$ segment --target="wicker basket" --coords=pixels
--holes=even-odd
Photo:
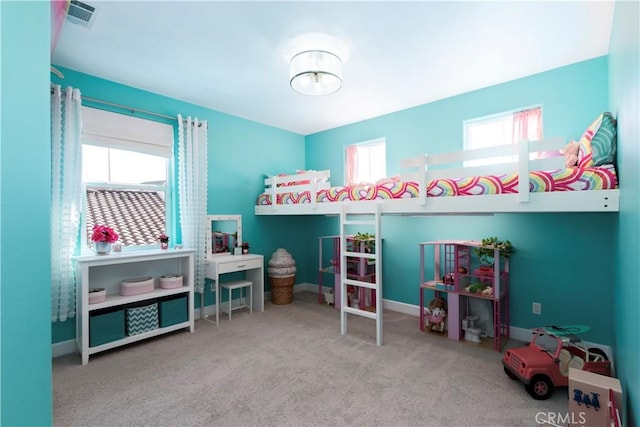
[[[288,277],[269,277],[269,282],[271,289],[271,299],[273,304],[280,305],[288,304],[292,302],[293,296],[293,286],[295,282],[295,276],[290,276]]]

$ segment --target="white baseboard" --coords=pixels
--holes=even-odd
[[[383,308],[389,310],[398,312],[418,318],[420,313],[420,306],[383,299]],[[77,352],[75,339],[52,344],[52,357],[58,357]],[[514,326],[510,326],[510,337],[515,340],[529,342],[531,338],[531,330]],[[615,375],[612,352],[610,346],[584,341],[586,347],[595,347],[600,349],[605,352],[612,364],[612,374]],[[313,292],[318,292],[319,288],[318,284],[306,283],[294,284],[293,293],[308,291]],[[205,317],[215,316],[215,304],[205,306]],[[270,301],[271,297],[271,291],[265,291],[264,298],[265,301]],[[194,310],[194,319],[200,319],[200,307]],[[332,287],[323,286],[322,293],[327,292],[333,289]],[[234,307],[240,304],[239,298],[232,301],[232,306]]]
[[[300,284],[295,284],[293,289],[294,293],[297,292],[307,291],[312,292],[318,292],[319,288],[320,287],[316,284],[308,283],[298,283]],[[323,286],[323,292],[333,289],[334,288],[330,287]]]
[[[420,309],[419,306],[410,304],[403,303],[386,299],[383,299],[383,308],[389,310],[394,311],[413,316],[419,318]]]
[[[59,342],[52,344],[52,358],[54,358],[78,352],[77,351],[76,343],[75,339]]]

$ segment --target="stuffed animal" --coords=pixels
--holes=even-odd
[[[428,330],[433,331],[444,333],[445,327],[445,322],[447,309],[447,305],[446,300],[440,297],[435,297],[431,301],[426,309],[426,318],[428,322]]]
[[[562,151],[565,157],[565,167],[569,168],[570,167],[574,167],[578,163],[579,157],[578,158],[579,150],[579,145],[576,141],[571,141],[566,145]]]

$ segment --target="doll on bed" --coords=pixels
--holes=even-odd
[[[445,326],[445,322],[447,309],[447,305],[446,300],[440,297],[435,297],[431,301],[426,309],[426,318],[428,322],[428,326],[427,327],[429,331],[436,331],[444,334]]]

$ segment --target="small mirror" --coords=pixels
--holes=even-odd
[[[235,247],[240,246],[242,242],[242,220],[241,215],[207,215],[208,230],[207,237],[207,257],[211,256],[232,255]]]

